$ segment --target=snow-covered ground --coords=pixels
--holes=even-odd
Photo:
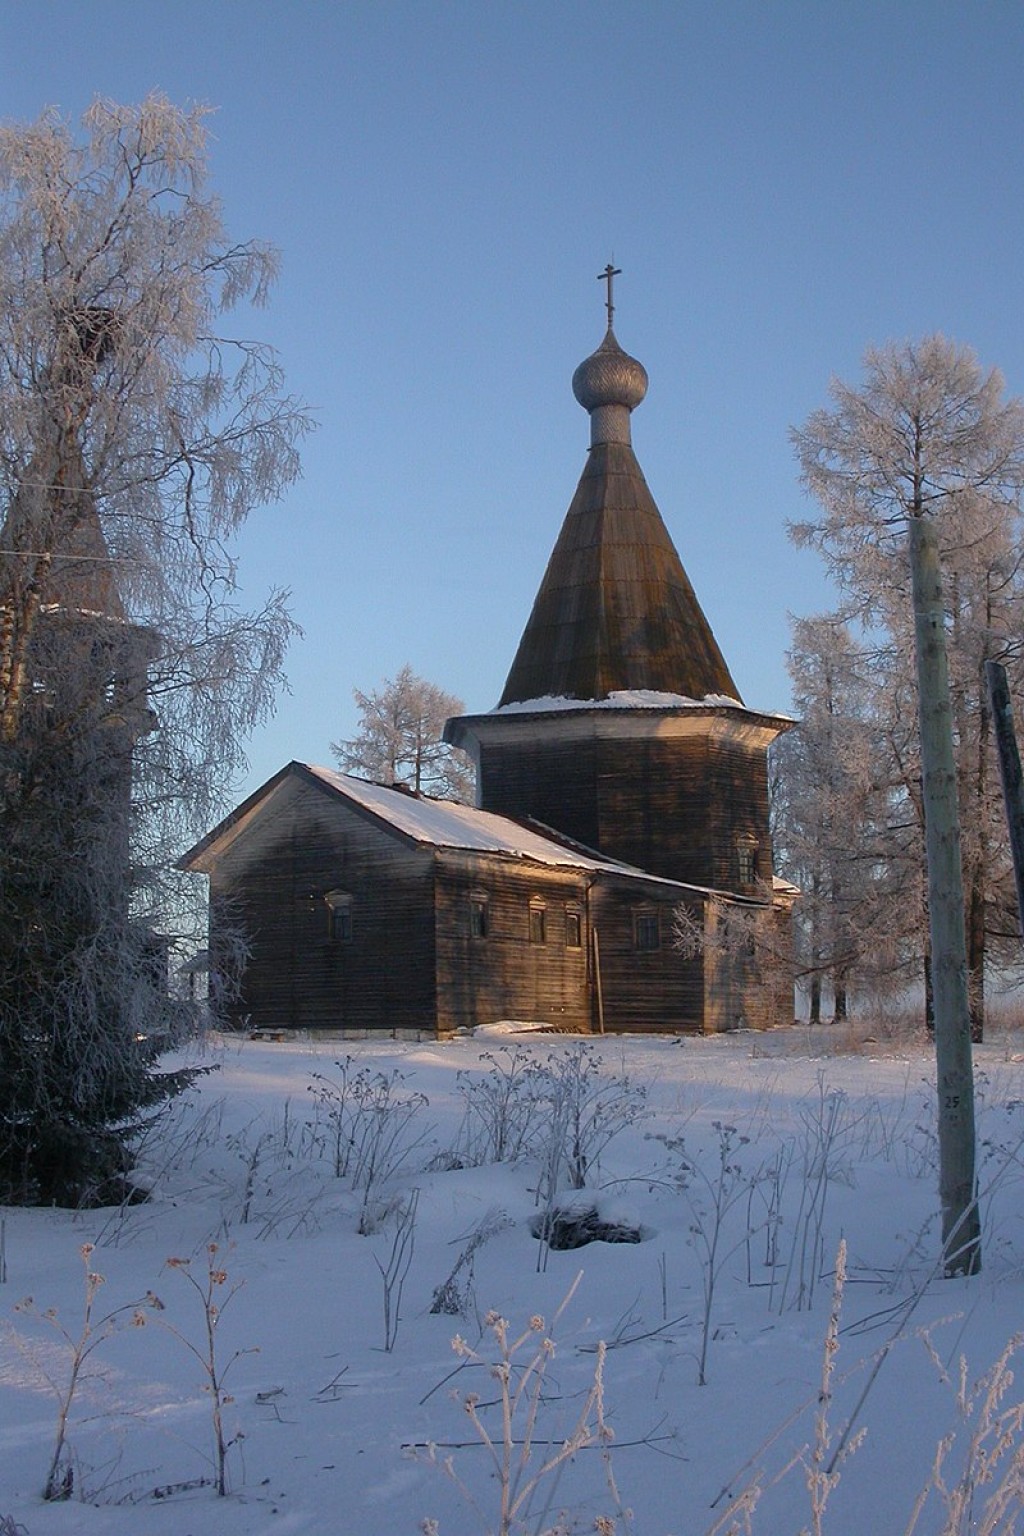
[[[767,1536],[817,1529],[839,1536],[903,1533],[933,1476],[937,1443],[955,1433],[939,1476],[955,1498],[973,1435],[975,1487],[956,1526],[933,1486],[915,1531],[1024,1530],[1021,1433],[994,1420],[1024,1400],[1016,1385],[986,1402],[970,1394],[1024,1322],[1024,1040],[1001,1034],[976,1051],[985,1248],[983,1273],[969,1281],[938,1279],[933,1064],[928,1046],[867,1043],[848,1053],[829,1029],[695,1040],[494,1035],[442,1044],[212,1042],[201,1059],[214,1067],[151,1136],[140,1157],[153,1198],[120,1212],[6,1211],[0,1301],[0,1532],[167,1536],[417,1533],[432,1518],[443,1536],[499,1531],[502,1391],[495,1313],[510,1322],[512,1388],[524,1387],[509,1426],[513,1476],[530,1439],[519,1488],[537,1482],[519,1530],[597,1528],[663,1536],[740,1529],[757,1492],[750,1529]],[[639,1231],[643,1240],[547,1251],[535,1235],[559,1107],[577,1069],[583,1102],[619,1127],[604,1147],[585,1145],[587,1186],[602,1217]],[[90,1349],[70,1410],[61,1474],[74,1482],[69,1503],[41,1501],[85,1298],[82,1245],[92,1244],[88,1267],[105,1278],[94,1297]],[[211,1274],[227,1453],[228,1497],[216,1497],[204,1301]],[[846,1281],[828,1396],[822,1401],[824,1347],[840,1240],[846,1243]],[[571,1461],[544,1473],[589,1401],[589,1433]],[[1003,1523],[984,1525],[983,1509],[1001,1485],[1017,1488]],[[824,1473],[852,1414],[855,1420],[823,1512]],[[500,1163],[477,1161],[504,1132],[524,1153]],[[364,1187],[372,1155],[388,1170],[407,1147],[397,1173]],[[595,1372],[600,1374],[609,1439],[596,1428]],[[385,1349],[384,1275],[391,1268],[390,1349]]]

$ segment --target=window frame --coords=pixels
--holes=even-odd
[[[490,934],[490,922],[489,899],[485,894],[472,893],[469,898],[469,933],[471,939],[479,941],[486,940]]]
[[[756,839],[752,837],[739,839],[736,845],[737,878],[740,886],[750,887],[756,885],[759,877],[758,872],[758,861],[759,845]]]
[[[338,889],[333,889],[325,893],[323,898],[328,914],[328,940],[333,944],[348,944],[353,941],[354,933],[353,911],[354,901],[351,893]]]
[[[633,948],[636,953],[655,953],[661,949],[661,921],[660,912],[655,908],[643,908],[633,910]]]

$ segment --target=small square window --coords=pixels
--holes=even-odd
[[[543,905],[532,903],[529,910],[529,928],[530,942],[542,945],[546,943],[546,910]]]
[[[577,909],[568,907],[565,914],[565,944],[567,948],[578,949],[582,947],[582,926],[581,913]]]
[[[660,949],[660,924],[659,915],[655,913],[634,913],[634,948],[639,951],[652,951]]]
[[[489,929],[489,915],[487,898],[473,896],[470,900],[469,918],[470,926],[470,934],[472,938],[483,939],[487,937]]]

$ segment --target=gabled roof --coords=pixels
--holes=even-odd
[[[740,702],[739,693],[647,485],[629,439],[629,413],[643,397],[647,379],[641,365],[621,351],[610,329],[601,348],[576,371],[573,389],[592,417],[592,444],[589,457],[552,554],[498,706],[548,697],[601,701],[616,692],[646,691],[680,695],[695,701],[723,695]]]
[[[324,767],[293,761],[256,791],[180,859],[178,867],[205,873],[290,781],[300,780],[314,785],[400,836],[405,842],[425,847],[487,853],[565,868],[642,873],[627,866],[569,846],[506,817],[472,807],[362,780]]]
[[[431,847],[502,854],[546,864],[595,870],[631,868],[611,860],[602,860],[547,837],[507,817],[456,802],[429,797],[351,777],[326,768],[306,764],[308,773],[323,785],[362,808],[414,842]]]
[[[304,781],[370,819],[411,845],[434,849],[489,854],[502,859],[517,859],[554,868],[619,876],[681,892],[686,891],[725,897],[742,905],[761,904],[706,888],[666,879],[620,861],[604,858],[569,839],[560,840],[557,832],[536,829],[510,818],[464,805],[366,781],[323,767],[293,761],[284,767],[225,818],[178,861],[179,869],[209,874],[234,842],[290,786]]]

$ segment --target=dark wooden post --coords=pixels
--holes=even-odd
[[[605,1025],[599,939],[596,925],[592,929],[592,939],[596,995],[599,1029],[600,1034],[605,1034]]]
[[[1018,926],[1024,935],[1024,779],[1014,725],[1006,668],[999,662],[989,660],[984,664],[992,712],[1003,793],[1015,878],[1018,907]]]

